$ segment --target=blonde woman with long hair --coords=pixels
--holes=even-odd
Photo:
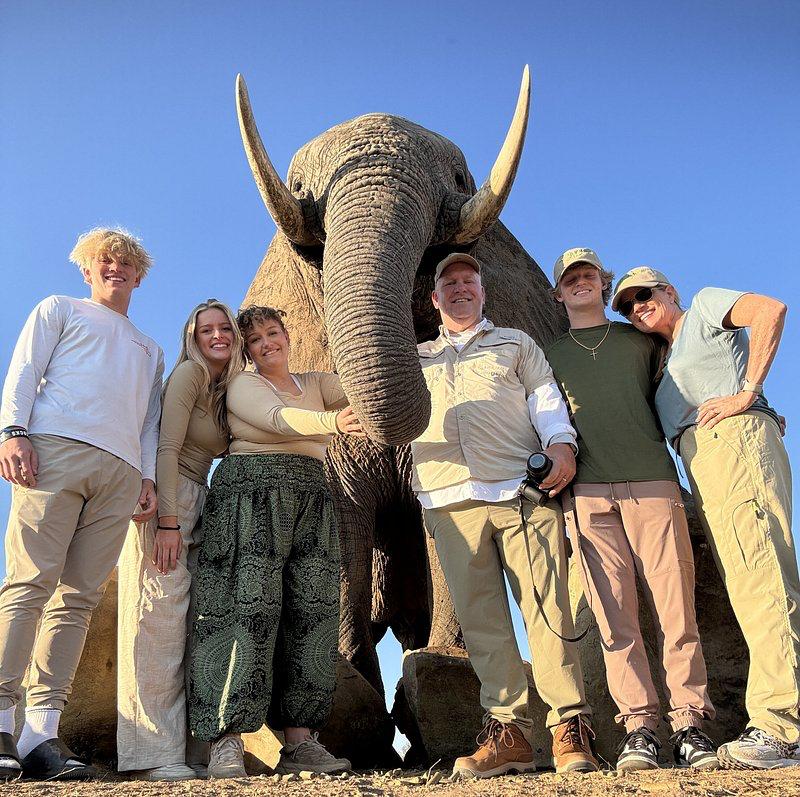
[[[189,548],[199,544],[200,517],[207,491],[207,482],[212,460],[225,452],[230,442],[225,403],[228,384],[244,367],[242,336],[230,308],[213,298],[194,307],[184,327],[179,358],[165,384],[156,469],[159,506],[157,523],[132,524],[119,564],[118,657],[118,769],[145,780],[182,780],[199,776],[186,762],[186,702],[183,665],[190,589]]]

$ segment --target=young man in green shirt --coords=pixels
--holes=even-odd
[[[715,744],[700,730],[704,720],[713,718],[714,710],[707,693],[707,676],[695,617],[693,553],[674,464],[668,453],[652,407],[654,380],[659,364],[659,352],[652,339],[627,324],[608,321],[605,314],[613,275],[604,269],[594,250],[582,248],[568,250],[556,262],[554,271],[555,299],[565,305],[571,328],[545,352],[567,400],[578,436],[579,455],[567,520],[578,555],[583,585],[601,632],[609,690],[619,709],[617,719],[626,729],[617,769],[645,769],[657,767],[659,743],[655,735],[660,713],[639,623],[636,581],[639,577],[661,640],[662,659],[676,765],[707,769],[718,767]]]

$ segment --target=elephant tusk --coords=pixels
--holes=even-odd
[[[239,125],[245,152],[257,186],[266,207],[279,229],[294,243],[301,246],[309,246],[318,243],[317,239],[308,229],[301,204],[291,193],[277,173],[267,154],[253,116],[246,84],[240,73],[236,80],[236,100]]]
[[[524,69],[519,94],[513,119],[501,150],[493,166],[488,178],[473,197],[462,206],[456,230],[448,242],[456,244],[466,244],[475,241],[489,229],[497,220],[510,193],[519,164],[524,144],[530,105],[530,77],[528,64]]]

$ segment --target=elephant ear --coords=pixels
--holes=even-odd
[[[243,307],[254,304],[264,305],[287,311],[286,324],[290,339],[290,369],[295,372],[314,371],[334,371],[324,321],[324,308],[322,278],[322,248],[315,250],[306,249],[302,255],[279,230],[273,239],[244,299]]]
[[[562,306],[551,295],[552,287],[539,266],[504,225],[498,221],[477,242],[471,254],[482,264],[482,281],[486,290],[485,315],[497,326],[518,328],[530,335],[540,346],[545,347],[568,328],[567,318]]]

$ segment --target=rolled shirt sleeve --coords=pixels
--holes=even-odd
[[[525,388],[531,422],[538,435],[543,448],[556,443],[568,443],[577,451],[576,433],[569,420],[568,411],[557,385],[551,368],[542,349],[528,335],[522,335],[520,345],[520,357],[517,369],[518,376]]]
[[[536,430],[543,448],[558,443],[565,443],[572,446],[577,454],[577,434],[570,421],[566,405],[555,381],[538,386],[530,395],[527,400],[531,422]]]

